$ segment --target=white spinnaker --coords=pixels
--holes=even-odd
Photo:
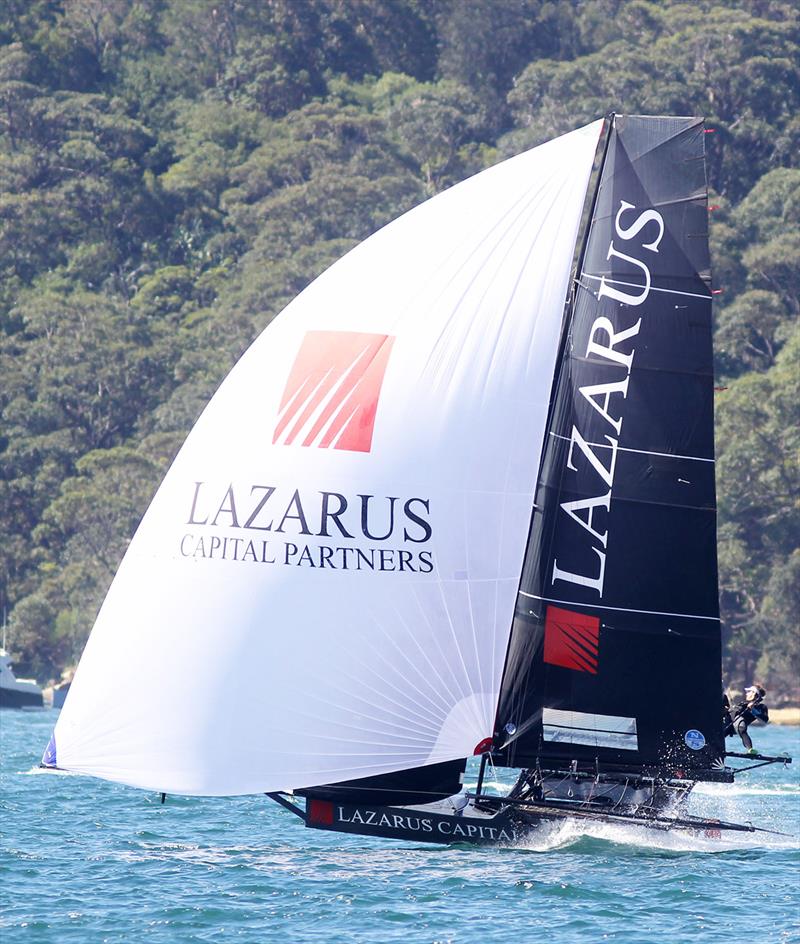
[[[235,795],[309,786],[461,758],[491,733],[529,523],[562,315],[578,226],[601,126],[599,121],[497,165],[439,195],[391,223],[342,258],[299,295],[254,343],[227,377],[188,437],[136,532],[97,619],[55,732],[58,766],[140,787],[193,795]],[[359,334],[391,337],[369,451],[338,448],[336,435],[323,444],[331,413],[346,419],[360,402],[319,378],[286,403],[286,387],[295,362],[309,365],[309,332],[330,332],[331,349]],[[396,498],[393,534],[374,541],[361,532],[360,505],[368,494],[369,532],[379,539],[389,530],[389,499]],[[283,410],[303,431],[274,436]],[[337,520],[322,519],[323,492],[331,513],[349,503]],[[310,446],[301,444],[319,418],[322,424]],[[302,401],[317,411],[300,422]],[[264,496],[261,512],[245,525]]]

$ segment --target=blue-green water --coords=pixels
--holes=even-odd
[[[124,941],[169,944],[198,941],[297,942],[461,942],[584,944],[606,941],[646,944],[755,940],[761,944],[800,942],[800,728],[773,727],[754,732],[757,746],[767,752],[790,751],[798,759],[792,767],[757,770],[732,786],[707,786],[693,798],[693,810],[788,831],[793,838],[753,836],[719,842],[644,834],[632,829],[598,827],[590,831],[568,826],[532,837],[520,848],[478,849],[413,845],[306,830],[297,818],[259,797],[218,800],[171,798],[161,807],[156,796],[77,776],[40,773],[35,768],[56,717],[55,712],[0,713],[2,737],[2,843],[0,847],[0,940],[3,944]]]

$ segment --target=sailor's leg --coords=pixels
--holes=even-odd
[[[747,724],[744,719],[739,718],[735,724],[736,730],[739,735],[746,750],[752,749],[753,745],[752,741],[748,733]]]

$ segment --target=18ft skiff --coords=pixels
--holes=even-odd
[[[288,305],[233,369],[187,438],[134,537],[98,617],[44,763],[164,793],[211,795],[267,793],[313,827],[435,842],[505,842],[541,822],[569,816],[634,820],[652,827],[712,831],[746,828],[689,818],[681,804],[697,780],[731,781],[722,728],[720,627],[717,589],[711,300],[703,121],[698,118],[616,117],[587,126],[495,166],[402,215],[341,259]],[[507,797],[483,792],[486,759],[522,771]],[[461,790],[467,756],[484,756],[476,793]],[[581,214],[588,203],[591,218],[573,270]]]

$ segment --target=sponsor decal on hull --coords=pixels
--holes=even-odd
[[[310,800],[308,804],[306,824],[310,827],[391,838],[442,843],[458,842],[487,843],[513,842],[517,836],[516,829],[507,816],[501,813],[493,817],[474,817],[467,815],[446,815],[409,808],[348,805],[335,803],[330,801]]]

